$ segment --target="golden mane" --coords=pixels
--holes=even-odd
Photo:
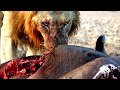
[[[43,38],[40,32],[38,30],[37,32],[36,26],[34,21],[32,21],[32,17],[36,14],[36,11],[10,11],[15,13],[11,13],[10,19],[11,17],[10,24],[12,27],[11,37],[15,42],[17,44],[21,44],[19,45],[26,44],[32,46],[32,47],[35,46],[35,47],[40,45],[42,40],[43,40]],[[74,18],[73,22],[69,35],[70,36],[75,35],[73,34],[77,33],[77,30],[80,23],[79,15],[79,11],[74,11]]]
[[[39,31],[37,31],[34,23],[32,20],[32,18],[35,14],[35,11],[20,11],[22,12],[16,11],[12,11],[15,13],[12,13],[11,18],[10,24],[12,27],[12,31],[11,36],[15,42],[21,45],[22,44],[27,44],[29,45],[30,43],[30,46],[35,46],[39,45],[41,41],[40,41],[42,37]]]

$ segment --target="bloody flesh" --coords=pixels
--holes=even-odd
[[[48,55],[49,51],[47,51],[43,54],[45,55],[41,57],[39,56],[31,56],[15,59],[8,62],[4,65],[1,67],[0,72],[0,78],[5,79],[16,78],[14,77],[18,78],[16,77],[22,77],[27,78],[36,72],[41,66],[44,62],[45,61],[45,57]]]

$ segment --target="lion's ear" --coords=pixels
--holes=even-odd
[[[78,11],[74,11],[74,16],[72,24],[71,29],[69,33],[69,37],[71,36],[75,36],[73,35],[77,34],[78,28],[80,25],[80,12]]]

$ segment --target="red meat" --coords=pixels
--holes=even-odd
[[[49,51],[46,51],[44,55],[45,56],[39,57],[41,56],[30,56],[16,59],[9,61],[1,65],[0,66],[0,78],[4,79],[17,78],[27,78],[33,74],[40,68],[43,63],[46,56],[48,55]]]

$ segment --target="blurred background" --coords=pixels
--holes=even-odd
[[[105,45],[107,53],[111,55],[120,55],[120,36],[119,38],[120,34],[120,11],[80,11],[81,25],[79,28],[79,32],[78,33],[75,37],[70,39],[69,42],[69,44],[72,44],[86,47],[95,48],[95,43],[98,37],[103,34],[104,35],[106,36],[106,41]]]
[[[73,37],[69,39],[69,44],[72,45],[76,45],[92,48],[94,49],[95,48],[95,44],[98,37],[103,34],[104,35],[106,36],[106,41],[105,45],[107,53],[110,55],[120,55],[120,36],[119,38],[120,34],[120,11],[80,11],[80,13],[81,25],[80,25],[78,33]],[[0,29],[2,25],[2,20],[3,16],[2,12],[0,10]]]

